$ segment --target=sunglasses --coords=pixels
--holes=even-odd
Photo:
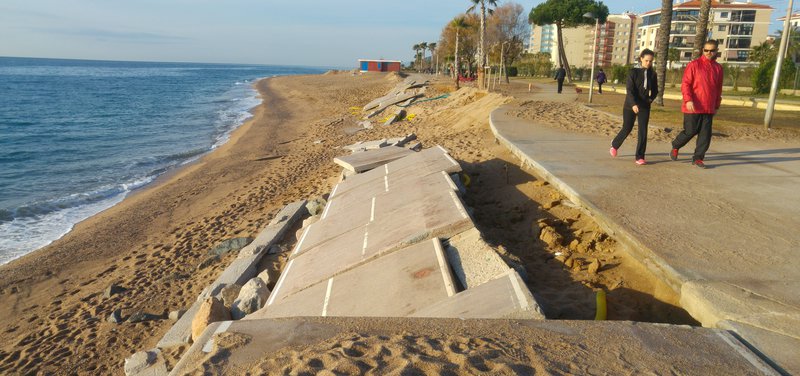
[[[717,49],[703,49],[703,52],[707,52],[705,53],[712,52],[717,52]]]

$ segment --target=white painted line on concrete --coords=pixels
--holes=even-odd
[[[389,173],[389,171],[388,164],[383,165],[385,166],[385,175],[388,175]]]
[[[766,375],[778,375],[778,373],[771,367],[767,365],[759,358],[754,354],[744,348],[744,346],[740,343],[736,343],[732,342],[728,335],[727,335],[725,331],[717,331],[716,334],[723,339],[726,343],[737,351],[741,355],[751,363],[754,367],[758,369]]]
[[[321,219],[325,219],[327,215],[328,211],[332,205],[333,201],[333,200],[329,198],[329,199],[321,217]]]
[[[444,253],[441,247],[441,244],[437,237],[432,239],[434,246],[434,251],[436,254],[438,262],[442,275],[445,286],[448,296],[453,296],[455,293],[455,289],[450,278],[448,278],[449,269],[448,265],[445,261],[444,257]]]
[[[452,198],[455,205],[456,206],[463,217],[464,218],[468,218],[468,216],[460,202],[454,191],[450,191],[451,198]]]
[[[521,309],[526,309],[527,301],[523,292],[516,278],[515,279],[515,274],[511,268],[508,273],[509,278],[516,295],[517,299]]]
[[[329,200],[331,200],[334,196],[338,188],[338,185],[340,184],[336,184],[334,188],[329,197]]]
[[[203,352],[208,353],[213,352],[214,342],[213,338],[215,334],[218,334],[224,332],[229,328],[233,321],[223,321],[217,328],[209,339],[204,345],[202,349]]]
[[[384,176],[385,186],[385,190],[387,193],[389,189],[388,176]]]
[[[445,171],[441,171],[441,172],[445,179],[446,180],[453,191],[457,191],[458,189],[458,188],[450,177]]]
[[[460,165],[448,154],[445,154],[445,156],[446,156],[448,160],[450,160],[453,165],[458,166]]]
[[[324,300],[322,312],[321,316],[325,317],[326,315],[327,317],[327,309],[329,302],[331,292],[332,288],[333,278],[330,278],[327,285],[327,289],[326,294]]]
[[[365,231],[363,244],[362,249],[362,256],[364,256],[366,252],[366,250],[368,243],[368,230],[365,226]]]
[[[436,145],[436,147],[438,147],[443,153],[447,154],[449,152],[441,146],[440,145]]]
[[[301,248],[303,242],[310,229],[313,224],[306,227],[306,228],[301,236],[300,240],[299,241],[296,245],[294,250],[291,255],[296,255],[299,251]]]
[[[277,296],[280,289],[292,265],[294,260],[290,260],[286,267],[282,273],[274,289],[271,293],[267,303],[267,306],[271,305],[274,301]]]
[[[376,202],[376,197],[374,197],[372,198],[371,211],[370,218],[370,222],[374,221],[375,206]]]

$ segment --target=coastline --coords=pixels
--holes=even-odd
[[[321,75],[263,78],[254,83],[263,101],[252,111],[253,116],[231,133],[227,142],[195,161],[161,177],[117,204],[75,225],[70,232],[47,246],[0,266],[0,316],[5,318],[0,326],[0,373],[40,371],[68,372],[118,370],[123,359],[142,346],[152,345],[169,326],[169,320],[115,326],[104,321],[111,311],[121,308],[126,315],[136,311],[161,314],[186,306],[221,269],[224,262],[202,270],[195,269],[209,249],[225,239],[255,235],[285,203],[328,192],[328,179],[337,173],[330,162],[336,150],[315,145],[313,141],[336,131],[330,128],[315,129],[315,125],[326,123],[334,111],[346,112],[348,106],[362,100],[352,93],[365,80],[354,81],[348,74],[325,78],[336,82],[327,90],[331,96],[322,102],[311,96]],[[383,92],[389,83],[380,76],[366,78],[370,95]],[[129,291],[104,299],[103,292],[113,282]],[[315,102],[314,111],[308,111],[310,102]],[[273,155],[283,155],[276,159],[264,159]]]

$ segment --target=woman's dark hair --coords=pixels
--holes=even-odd
[[[640,59],[645,56],[647,55],[654,56],[655,54],[652,50],[648,49],[643,49],[645,50],[642,50],[639,56]]]

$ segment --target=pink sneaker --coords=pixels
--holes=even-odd
[[[647,164],[645,160],[646,159],[639,159],[634,162],[638,165],[643,165]]]
[[[611,156],[614,157],[618,156],[617,155],[617,149],[613,147],[611,147],[609,151]]]

